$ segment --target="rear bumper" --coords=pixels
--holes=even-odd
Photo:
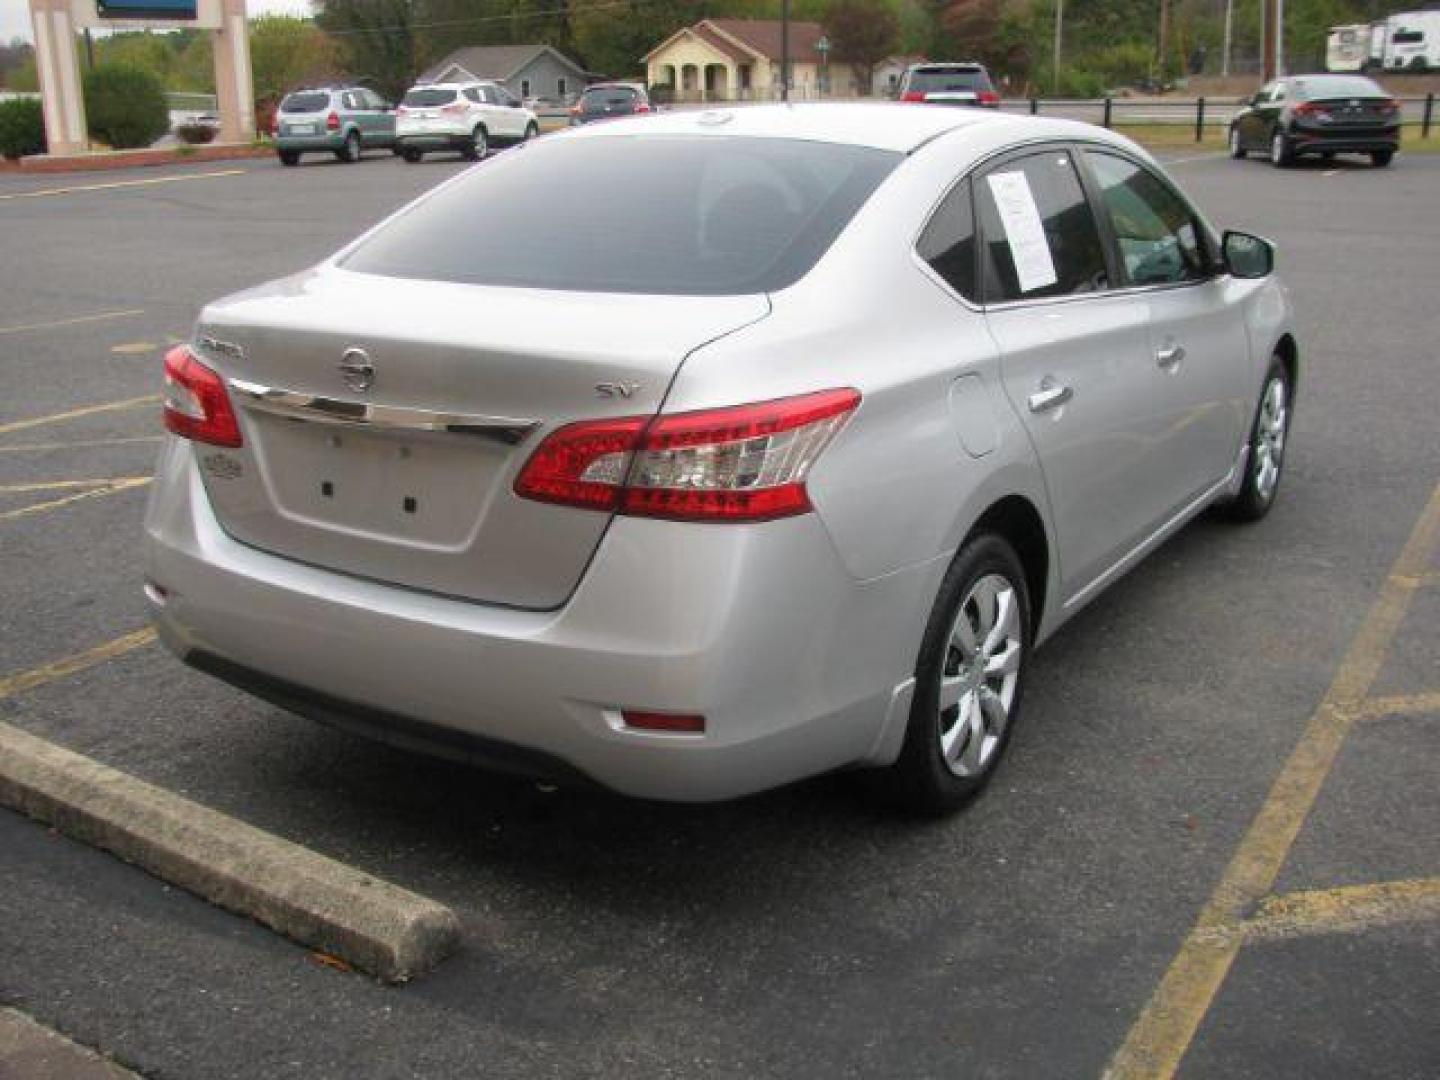
[[[472,145],[472,137],[469,131],[457,131],[444,132],[411,132],[396,134],[396,146],[401,149],[435,150],[448,149],[460,150],[467,149]]]
[[[539,775],[584,777],[625,794],[678,801],[706,801],[735,797],[849,765],[893,761],[908,708],[908,678],[944,559],[861,584],[846,574],[823,526],[813,514],[759,525],[699,526],[633,519],[615,520],[574,596],[556,612],[518,611],[417,593],[292,562],[242,545],[225,534],[211,511],[188,442],[169,441],[146,517],[146,571],[151,614],[167,647],[190,663],[290,708],[405,745]],[[704,735],[658,734],[625,728],[622,708],[705,715]]]
[[[1377,128],[1361,131],[1331,130],[1311,128],[1292,128],[1291,136],[1294,152],[1301,153],[1318,151],[1331,152],[1364,152],[1390,150],[1397,150],[1400,145],[1400,131],[1397,127]]]
[[[308,152],[332,152],[340,150],[344,144],[345,133],[341,132],[320,135],[306,136],[282,135],[273,139],[276,150]]]

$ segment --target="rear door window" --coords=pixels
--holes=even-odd
[[[981,238],[982,294],[991,303],[1098,292],[1110,286],[1108,265],[1090,204],[1087,199],[1070,152],[1056,149],[1011,159],[983,174],[974,187],[974,200]]]

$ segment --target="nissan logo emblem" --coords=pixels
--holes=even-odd
[[[341,375],[346,386],[357,393],[367,392],[374,384],[377,370],[366,352],[359,348],[350,348],[345,351],[338,366]]]

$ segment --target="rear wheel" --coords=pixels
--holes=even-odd
[[[984,534],[967,541],[948,570],[928,622],[917,665],[915,691],[900,759],[877,778],[887,797],[913,811],[937,815],[953,811],[978,794],[992,776],[1004,752],[1018,714],[1031,637],[1031,612],[1024,570],[1012,546],[998,535]]]
[[[469,144],[463,152],[464,156],[469,160],[476,161],[481,160],[488,154],[488,136],[484,126],[477,126],[472,133]]]
[[[1371,155],[1372,164],[1376,167],[1385,167],[1390,165],[1394,156],[1394,151],[1390,150],[1371,151]]]
[[[346,163],[355,163],[361,158],[361,146],[358,134],[352,131],[345,138],[341,149],[334,152],[337,159]]]
[[[539,136],[538,124],[532,122],[526,126],[523,140],[527,142]]]
[[[1270,160],[1272,165],[1278,168],[1288,167],[1294,162],[1294,152],[1289,140],[1281,129],[1277,128],[1272,134],[1270,146]]]
[[[1239,130],[1237,126],[1231,126],[1228,138],[1230,155],[1233,159],[1242,160],[1246,158],[1247,152],[1243,146]]]
[[[299,162],[301,154],[297,151],[291,150],[282,150],[278,152],[278,157],[282,165],[289,167],[296,166]]]
[[[1291,413],[1292,389],[1288,372],[1278,356],[1272,359],[1253,420],[1245,478],[1237,494],[1224,508],[1226,515],[1237,521],[1255,521],[1265,516],[1273,505],[1282,476]]]

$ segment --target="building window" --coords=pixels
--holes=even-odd
[[[521,96],[528,99],[531,95],[530,83],[528,79],[521,81]]]
[[[557,91],[559,96],[563,99],[567,94],[568,89],[567,80],[564,76],[557,79]]]

